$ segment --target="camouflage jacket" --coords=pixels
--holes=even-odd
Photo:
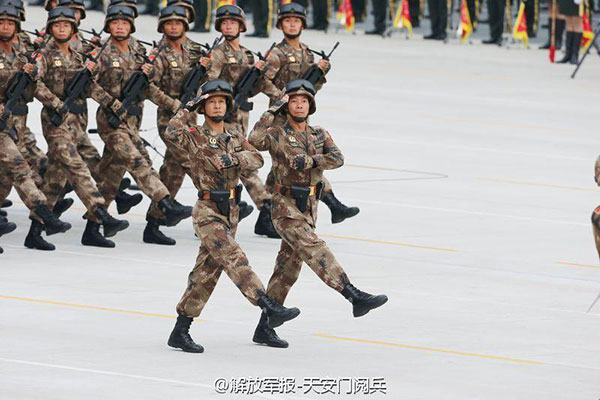
[[[273,125],[274,115],[266,111],[250,133],[249,138],[250,143],[261,151],[269,150],[272,160],[272,171],[275,183],[285,186],[315,186],[323,180],[323,171],[341,167],[345,161],[342,154],[327,131],[322,128],[307,125],[305,132],[295,132],[287,121],[282,125]],[[272,219],[287,218],[304,220],[312,226],[316,226],[318,198],[310,195],[307,210],[303,213],[299,210],[294,199],[274,191],[273,199]],[[311,167],[300,170],[291,167],[292,161],[297,157],[311,158],[314,162]]]
[[[165,140],[186,155],[189,161],[192,181],[199,192],[218,190],[234,189],[238,184],[242,171],[255,170],[263,166],[264,161],[259,152],[246,140],[241,132],[236,130],[227,130],[222,134],[216,133],[206,121],[202,126],[193,125],[188,123],[190,111],[182,108],[170,122],[165,135]],[[200,218],[217,218],[229,223],[219,212],[214,202],[207,200],[199,200],[200,208]],[[237,165],[224,169],[218,169],[215,165],[215,160],[222,155],[228,155]],[[194,219],[198,218],[195,210]]]
[[[23,70],[23,67],[28,61],[25,55],[19,51],[21,47],[18,43],[13,43],[11,53],[6,53],[0,49],[0,102],[3,103],[7,102],[6,93],[7,89],[9,88],[15,75],[19,72]],[[35,90],[35,85],[29,85],[25,92],[23,98],[18,102],[21,104],[25,104],[32,101]]]
[[[284,38],[280,43],[275,46],[267,58],[267,68],[265,74],[266,78],[270,80],[278,89],[283,91],[288,83],[292,80],[302,78],[311,66],[315,65],[314,55],[308,50],[308,46],[303,43],[300,43],[301,50],[295,50]],[[315,85],[318,91],[326,81],[324,78]],[[271,97],[271,102],[276,101],[278,98]]]
[[[132,76],[138,71],[140,71],[142,66],[145,62],[143,49],[135,39],[130,38],[128,44],[128,53],[121,53],[117,47],[111,43],[104,49],[97,62],[97,67],[95,71],[96,80],[101,87],[105,89],[113,98],[122,99],[122,92]],[[151,82],[149,86],[143,95],[159,107],[167,108],[176,111],[179,107],[179,101],[171,98],[165,94]],[[143,98],[138,100],[137,107],[143,107]]]
[[[249,50],[242,46],[240,51],[235,51],[226,40],[216,47],[211,54],[211,63],[207,74],[209,80],[221,79],[230,83],[233,88],[248,69],[254,65],[255,59],[253,54]],[[261,92],[265,94],[270,98],[280,98],[282,95],[281,91],[274,86],[272,82],[263,76],[253,93],[251,93],[251,97]]]
[[[36,59],[37,73],[37,84],[35,96],[45,107],[49,107],[57,110],[62,108],[66,95],[65,91],[67,87],[77,73],[85,68],[85,60],[82,54],[74,50],[74,47],[79,47],[77,43],[70,42],[70,54],[63,53],[56,45],[52,38],[45,48],[40,52],[40,56]],[[74,103],[84,109],[86,104],[85,97],[91,97],[104,107],[109,107],[114,98],[110,95],[93,80],[84,96]]]
[[[160,42],[166,46],[158,55],[154,63],[155,73],[153,81],[163,92],[172,98],[176,99],[180,99],[183,93],[183,86],[191,70],[197,66],[202,55],[202,49],[200,45],[188,38],[182,43],[183,53],[180,53],[171,48],[164,39]],[[174,113],[158,107],[157,114],[158,126],[166,126]],[[194,122],[197,114],[193,113],[190,116],[190,121]]]
[[[35,50],[35,48],[29,36],[26,32],[20,32],[16,35],[15,40],[15,42],[18,43],[18,48],[21,53],[29,54]]]

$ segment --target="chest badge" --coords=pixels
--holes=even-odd
[[[219,146],[218,146],[216,138],[212,137],[209,139],[209,143],[210,147],[215,148],[219,148]]]
[[[120,67],[120,65],[119,61],[113,60],[112,63],[112,67]]]
[[[229,63],[237,63],[237,61],[235,57],[229,57]]]
[[[175,68],[176,68],[178,67],[178,63],[175,61],[171,61],[171,66]]]
[[[294,62],[296,62],[296,58],[293,56],[289,56],[289,61],[293,63]]]
[[[4,69],[5,68],[4,63],[1,63],[0,61],[0,69]]]
[[[57,67],[61,67],[62,65],[62,61],[58,59],[54,61],[54,65]]]
[[[294,136],[290,135],[288,135],[288,139],[292,147],[298,147],[299,145],[296,138]]]

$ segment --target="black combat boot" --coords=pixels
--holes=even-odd
[[[41,234],[44,228],[42,224],[36,220],[32,220],[31,226],[26,238],[24,245],[28,248],[47,251],[51,251],[55,250],[55,246],[42,238]]]
[[[270,298],[262,291],[258,291],[259,299],[257,303],[266,315],[267,320],[266,323],[269,328],[275,328],[281,325],[285,322],[297,317],[300,313],[299,308],[286,308]]]
[[[575,33],[576,32],[567,31],[566,35],[565,48],[565,53],[564,57],[560,60],[555,62],[558,63],[566,63],[570,61],[572,56],[573,46],[573,37]]]
[[[328,194],[324,196],[321,200],[327,205],[330,210],[331,214],[331,219],[333,224],[343,222],[346,218],[350,218],[358,214],[360,211],[358,207],[348,207],[339,201],[335,196],[333,192],[329,192]]]
[[[14,231],[16,228],[16,224],[6,221],[0,221],[0,236],[7,234]]]
[[[359,317],[365,315],[371,310],[381,306],[388,301],[388,297],[385,295],[379,295],[375,296],[361,291],[348,282],[341,293],[341,294],[353,304],[353,313],[354,317]]]
[[[129,195],[129,194],[123,191],[118,191],[115,197],[115,200],[117,207],[118,214],[124,214],[128,212],[131,208],[139,204],[143,199],[142,195],[138,193],[133,195]]]
[[[128,221],[124,220],[119,220],[113,217],[109,214],[104,206],[100,206],[95,209],[94,215],[101,221],[103,228],[104,237],[106,238],[115,236],[118,232],[123,230],[129,227]]]
[[[64,199],[58,200],[53,208],[53,212],[56,216],[60,218],[64,212],[68,210],[74,203],[74,200],[70,198],[66,198]]]
[[[270,238],[280,239],[281,237],[276,230],[273,225],[272,220],[272,204],[270,200],[264,202],[259,214],[254,230],[255,234],[260,235],[265,235]]]
[[[7,216],[7,212],[1,209],[0,210],[0,217],[5,217]]]
[[[47,236],[49,236],[58,233],[63,233],[71,229],[71,224],[61,221],[56,215],[51,212],[46,205],[40,205],[33,210],[36,215],[41,218],[44,222],[44,226]]]
[[[539,47],[539,49],[546,50],[550,48],[551,44],[551,37],[552,23],[552,19],[550,16],[548,19],[548,38],[546,43]]]
[[[7,208],[12,206],[13,204],[11,200],[7,199],[6,198],[0,206],[0,208]]]
[[[244,201],[240,201],[239,205],[239,221],[243,220],[245,218],[251,214],[253,212],[254,208],[253,206]]]
[[[177,244],[175,240],[165,235],[159,229],[160,221],[156,219],[151,217],[147,217],[147,224],[145,229],[143,233],[143,241],[146,243],[158,244],[163,245],[173,245]]]
[[[267,314],[264,312],[262,312],[259,322],[255,330],[253,338],[253,342],[260,344],[264,344],[270,347],[285,348],[289,346],[288,342],[278,337],[274,329],[268,327],[267,322]]]
[[[90,246],[106,248],[114,248],[116,244],[112,241],[107,239],[99,232],[100,224],[96,223],[92,221],[88,220],[81,241],[82,245]]]
[[[158,204],[160,210],[165,214],[167,226],[174,226],[182,220],[187,218],[191,216],[191,212],[190,207],[187,207],[173,201],[169,196],[165,196]]]
[[[192,322],[194,318],[179,315],[173,331],[172,331],[168,340],[168,346],[175,348],[179,348],[185,352],[196,353],[202,353],[205,349],[200,345],[196,344],[191,337],[189,333],[189,329]]]
[[[561,50],[562,46],[563,39],[563,35],[565,30],[566,23],[564,19],[557,19],[556,21],[555,34],[555,46],[556,50]]]

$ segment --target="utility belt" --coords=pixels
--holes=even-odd
[[[87,103],[84,102],[83,104],[79,104],[73,103],[68,106],[69,112],[75,114],[82,114],[87,113]]]
[[[314,186],[287,186],[276,183],[275,182],[274,189],[276,192],[288,197],[295,199],[297,208],[303,213],[307,210],[309,197],[314,195],[318,201],[321,197],[323,190],[324,184],[321,182]]]
[[[198,198],[202,200],[210,200],[214,201],[218,208],[221,214],[226,217],[229,217],[230,211],[230,200],[234,199],[236,205],[240,203],[241,199],[242,188],[242,184],[239,184],[236,188],[227,190],[198,191]]]

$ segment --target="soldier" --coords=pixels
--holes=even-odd
[[[555,42],[555,49],[559,51],[562,47],[562,40],[565,27],[565,20],[562,18],[558,18],[558,7],[554,7],[557,3],[551,0],[547,0],[548,10],[548,20],[547,24],[548,28],[548,38],[545,44],[539,47],[539,49],[547,50],[550,49],[551,44],[552,28],[552,20],[555,19],[555,28],[554,32]]]
[[[245,35],[249,37],[268,38],[272,29],[273,9],[273,2],[270,0],[250,0],[250,4],[253,18],[254,28],[254,33]]]
[[[155,74],[155,83],[165,94],[175,99],[180,99],[182,95],[183,84],[191,70],[197,66],[202,55],[201,45],[185,37],[189,27],[185,8],[178,6],[168,6],[161,11],[157,30],[164,35],[162,42],[164,49],[157,57],[154,64]],[[169,191],[171,198],[174,199],[182,184],[186,173],[190,175],[186,155],[181,153],[178,149],[165,140],[165,131],[171,118],[175,115],[167,109],[157,108],[157,124],[160,137],[167,146],[163,163],[159,171],[160,179]],[[164,216],[154,201],[146,215],[147,225],[143,234],[143,242],[167,245],[175,245],[176,241],[162,233],[158,228]],[[189,124],[196,124],[197,115],[191,112]]]
[[[583,34],[583,21],[580,9],[582,6],[581,1],[569,0],[559,0],[558,3],[559,14],[565,19],[566,27],[565,54],[563,58],[556,63],[564,63],[577,64],[578,60],[580,47]]]
[[[306,10],[298,4],[290,3],[280,7],[276,27],[282,30],[284,38],[269,54],[267,58],[267,69],[265,75],[280,91],[284,90],[287,83],[295,79],[300,79],[312,68],[317,65],[325,76],[330,69],[330,63],[326,60],[321,60],[316,64],[312,53],[308,50],[308,46],[300,41],[300,36],[306,25]],[[358,214],[360,210],[356,207],[348,207],[339,201],[335,196],[328,180],[323,177],[324,187],[324,192],[322,200],[329,208],[331,212],[332,223],[339,223]],[[268,190],[272,191],[273,176],[270,172],[266,185]],[[283,125],[286,121],[285,116],[280,115],[274,122]],[[315,85],[318,91],[326,81],[324,77]],[[271,97],[271,106],[278,98]]]
[[[506,4],[506,0],[487,0],[488,16],[490,32],[490,38],[481,42],[487,44],[491,44],[502,45],[502,36],[504,28],[504,23]]]
[[[212,53],[210,61],[205,57],[201,61],[205,66],[209,66],[207,74],[209,80],[221,79],[226,81],[233,87],[250,68],[255,67],[262,71],[266,67],[266,63],[260,60],[255,63],[255,58],[251,51],[240,45],[239,40],[240,33],[246,31],[246,21],[244,11],[236,6],[226,5],[218,8],[216,13],[215,29],[223,34],[225,41],[216,47]],[[266,190],[256,171],[242,173],[242,181],[254,203],[261,212],[255,226],[255,234],[264,235],[271,238],[280,238],[273,227],[270,216],[270,195]],[[282,93],[267,79],[262,78],[259,83],[256,92],[262,92],[272,98]],[[232,115],[232,123],[241,125],[241,130],[246,134],[248,127],[249,112],[239,109]]]
[[[71,182],[76,193],[92,216],[88,221],[89,225],[102,223],[105,237],[110,237],[129,226],[128,222],[115,219],[107,212],[103,198],[96,185],[87,166],[77,151],[78,144],[85,133],[87,110],[85,98],[80,98],[68,106],[63,101],[67,96],[66,90],[77,73],[86,68],[91,71],[95,65],[91,62],[85,65],[83,55],[70,49],[71,36],[77,32],[77,22],[74,10],[60,6],[49,12],[46,30],[54,39],[41,51],[37,59],[37,80],[36,97],[44,106],[41,115],[43,133],[48,145],[50,158],[49,173],[41,186],[48,199],[48,205],[52,208],[61,195],[67,179]],[[123,104],[106,93],[97,83],[92,81],[87,94],[104,107],[119,111]],[[86,228],[82,241],[84,245],[103,247],[114,247],[114,243],[106,239],[91,228]]]
[[[158,174],[152,167],[150,158],[139,135],[139,128],[141,123],[143,96],[162,107],[175,111],[180,107],[179,101],[171,99],[150,82],[141,93],[127,109],[122,108],[118,111],[102,107],[97,110],[96,117],[99,134],[109,151],[104,153],[99,168],[99,174],[105,178],[98,185],[108,207],[119,187],[123,174],[127,171],[134,177],[141,190],[159,205],[160,210],[165,214],[167,226],[173,226],[183,219],[190,216],[189,210],[171,200],[168,190],[160,180]],[[131,8],[119,5],[109,7],[105,20],[104,31],[110,34],[109,43],[99,58],[96,79],[99,85],[113,97],[121,99],[125,88],[134,75],[140,77],[141,70],[147,77],[152,71],[152,66],[146,63],[144,56],[130,39],[130,34],[135,32],[134,13]],[[98,226],[91,226],[96,232]]]
[[[166,6],[180,6],[186,8],[188,23],[190,24],[194,23],[194,27],[191,30],[195,32],[209,32],[212,14],[212,0],[168,0]]]
[[[273,200],[273,224],[282,237],[281,247],[275,263],[275,269],[267,287],[267,295],[282,305],[290,289],[297,279],[303,262],[307,263],[325,284],[339,292],[353,304],[353,316],[359,317],[387,302],[386,295],[374,296],[359,290],[351,284],[346,274],[325,243],[315,234],[318,200],[323,186],[322,179],[323,171],[341,167],[345,159],[326,129],[307,125],[307,117],[316,111],[315,90],[312,84],[305,80],[294,80],[287,85],[284,98],[276,103],[263,115],[250,134],[249,142],[260,151],[268,150],[272,158],[275,181]],[[288,343],[278,337],[274,330],[267,325],[266,315],[262,314],[252,341],[274,347],[287,347]],[[273,124],[275,116],[279,112],[287,113],[287,121],[283,126]]]
[[[383,35],[386,29],[386,16],[388,12],[389,4],[389,0],[373,0],[372,3],[373,7],[374,21],[374,29],[364,32],[367,34]]]
[[[428,6],[430,18],[431,26],[431,34],[424,36],[424,39],[440,40],[444,40],[446,38],[446,34],[448,14],[448,9],[447,0],[428,0]],[[499,1],[497,0],[490,0],[493,1]]]
[[[83,134],[79,135],[79,141],[77,144],[77,149],[81,157],[87,165],[95,181],[99,182],[103,179],[98,170],[101,158],[100,154],[91,141],[87,133],[88,119],[87,109],[79,115],[83,118],[82,121]],[[142,195],[138,193],[133,195],[126,193],[124,189],[128,188],[130,184],[129,178],[124,178],[115,197],[118,214],[126,214],[131,208],[140,203],[143,199]],[[85,40],[78,30],[71,38],[71,46],[76,52],[87,54],[94,50],[96,41],[100,44],[100,37],[94,37],[91,41]],[[58,6],[71,8],[75,13],[78,27],[81,20],[86,18],[85,8],[83,0],[59,0]]]
[[[226,81],[218,80],[205,83],[202,87],[201,96],[188,103],[171,121],[166,132],[167,139],[187,155],[194,184],[199,192],[193,215],[194,228],[201,243],[195,267],[189,275],[187,287],[176,309],[178,314],[177,322],[168,340],[168,345],[186,352],[202,353],[203,347],[194,343],[188,332],[194,317],[198,317],[209,298],[223,270],[251,303],[262,308],[269,327],[276,327],[296,317],[301,312],[296,308],[288,309],[273,301],[264,292],[264,287],[258,277],[253,271],[246,256],[235,239],[239,215],[238,205],[242,186],[238,184],[241,171],[259,169],[263,164],[263,157],[247,141],[237,125],[227,129],[223,121],[227,111],[232,105],[232,88]],[[190,114],[197,110],[205,116],[205,123],[201,126],[189,124]]]
[[[34,173],[29,166],[18,147],[25,125],[27,110],[27,102],[32,100],[35,85],[30,84],[6,121],[5,129],[0,132],[0,176],[4,176],[15,188],[19,196],[32,212],[30,217],[33,221],[30,231],[25,242],[25,247],[36,248],[35,239],[44,228],[48,236],[60,232],[65,232],[71,228],[70,224],[60,221],[56,215],[52,213],[48,207],[46,197],[37,187],[33,179]],[[6,92],[13,78],[22,70],[33,77],[34,65],[28,62],[25,56],[16,52],[16,48],[13,44],[13,39],[21,29],[20,24],[21,20],[18,10],[11,6],[0,6],[0,94],[0,115],[4,115],[4,105],[7,101]],[[8,193],[3,193],[0,199],[2,205]],[[54,246],[49,245],[47,250],[54,250]]]
[[[593,234],[596,246],[597,251],[600,258],[600,206],[598,206],[592,214],[591,221],[592,219]],[[595,163],[594,174],[594,179],[597,185],[600,186],[600,157],[599,155]]]

